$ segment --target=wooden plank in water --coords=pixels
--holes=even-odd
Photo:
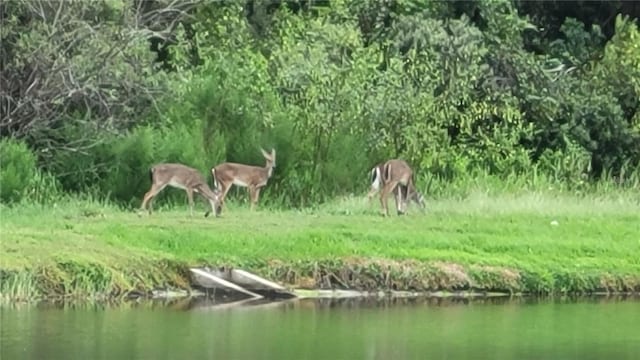
[[[271,281],[244,270],[238,269],[207,269],[207,272],[217,277],[243,287],[252,291],[267,291],[276,294],[284,295],[292,297],[296,296],[293,292],[277,283]]]
[[[194,280],[200,285],[207,288],[212,288],[221,287],[231,289],[248,295],[254,298],[263,298],[263,296],[259,294],[250,291],[229,281],[223,279],[211,273],[204,270],[195,268],[189,269],[196,275]]]
[[[238,284],[252,288],[261,289],[259,288],[272,290],[287,291],[287,289],[280,285],[276,283],[263,278],[256,275],[243,270],[237,269],[232,269],[231,272],[231,281]]]

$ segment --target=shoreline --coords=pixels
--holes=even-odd
[[[564,289],[559,286],[545,291],[537,291],[524,287],[525,283],[534,283],[543,281],[535,275],[522,273],[516,269],[507,269],[479,267],[464,267],[458,264],[444,263],[414,263],[413,269],[402,263],[386,260],[378,262],[367,261],[355,273],[353,268],[345,267],[338,268],[316,263],[312,274],[303,273],[312,264],[297,264],[299,275],[292,264],[280,263],[276,267],[268,268],[271,274],[281,274],[275,278],[268,276],[268,280],[276,282],[301,298],[390,297],[394,298],[431,297],[439,298],[452,297],[468,298],[507,297],[603,296],[632,296],[640,294],[640,275],[634,276],[626,274],[593,273],[585,280],[594,286],[570,289]],[[74,288],[61,286],[55,279],[48,279],[42,276],[57,270],[41,268],[33,272],[9,272],[1,270],[3,286],[2,300],[14,302],[69,299],[117,301],[131,299],[164,299],[208,296],[213,290],[204,288],[195,283],[189,273],[189,266],[164,262],[158,266],[173,269],[163,275],[162,280],[128,289],[107,286],[101,290],[95,282],[89,289],[85,283]],[[128,278],[133,283],[140,274],[134,271],[126,272],[114,276]],[[72,279],[84,276],[84,269],[79,274],[68,273],[67,277]],[[551,275],[559,279],[573,276],[567,273]],[[576,273],[572,281],[578,283],[586,281]],[[99,273],[100,269],[97,265],[92,271]],[[437,287],[432,284],[450,284]],[[41,289],[54,290],[46,292]],[[611,285],[606,288],[602,284]],[[401,266],[403,271],[397,271]]]
[[[321,307],[354,306],[374,307],[379,306],[412,306],[421,305],[438,306],[503,305],[532,305],[542,303],[581,303],[636,302],[640,301],[640,293],[602,293],[571,295],[554,295],[504,294],[500,295],[490,294],[471,294],[462,292],[448,293],[400,294],[385,293],[373,294],[362,293],[357,296],[332,296],[327,293],[319,297],[267,298],[255,299],[237,296],[221,297],[211,297],[203,292],[195,292],[190,294],[177,292],[171,293],[157,292],[154,296],[110,299],[47,298],[27,301],[12,301],[0,298],[0,308],[10,309],[31,308],[80,309],[89,307],[93,309],[120,308],[167,308],[175,310],[227,310],[249,308],[273,308],[283,306],[304,306],[311,303]]]

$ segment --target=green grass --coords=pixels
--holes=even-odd
[[[203,218],[204,206],[200,202],[194,217],[190,218],[186,206],[158,210],[149,217],[95,202],[71,201],[53,207],[22,205],[2,208],[0,264],[3,296],[17,298],[43,295],[115,296],[134,289],[145,291],[161,286],[188,287],[188,266],[213,265],[239,266],[279,281],[299,286],[416,289],[470,289],[546,293],[555,292],[640,291],[640,200],[636,192],[617,192],[607,195],[576,196],[549,192],[489,195],[485,192],[474,192],[462,199],[429,200],[425,214],[411,206],[408,216],[381,218],[377,200],[369,205],[361,198],[344,198],[311,210],[275,210],[263,208],[251,213],[245,205],[230,204],[221,218]]]

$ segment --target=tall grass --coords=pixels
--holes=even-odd
[[[518,194],[535,192],[579,196],[596,196],[600,197],[619,196],[640,196],[640,169],[623,167],[619,176],[613,176],[606,170],[599,180],[590,180],[585,176],[565,176],[562,170],[554,167],[553,170],[543,169],[539,165],[535,165],[525,172],[511,172],[504,175],[495,175],[486,170],[478,169],[470,172],[465,176],[456,177],[452,179],[436,177],[428,173],[419,173],[417,181],[418,188],[432,198],[457,198],[466,197],[471,193],[481,191],[492,195],[507,194]]]

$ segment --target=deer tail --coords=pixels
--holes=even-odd
[[[212,180],[214,188],[214,189],[218,189],[218,182],[216,178],[215,172],[215,168],[212,168],[211,171]]]
[[[385,183],[391,178],[391,167],[389,163],[386,163],[383,170]]]
[[[379,166],[375,166],[371,171],[371,184],[373,188],[378,189],[379,189],[382,182],[381,176],[382,176]]]

